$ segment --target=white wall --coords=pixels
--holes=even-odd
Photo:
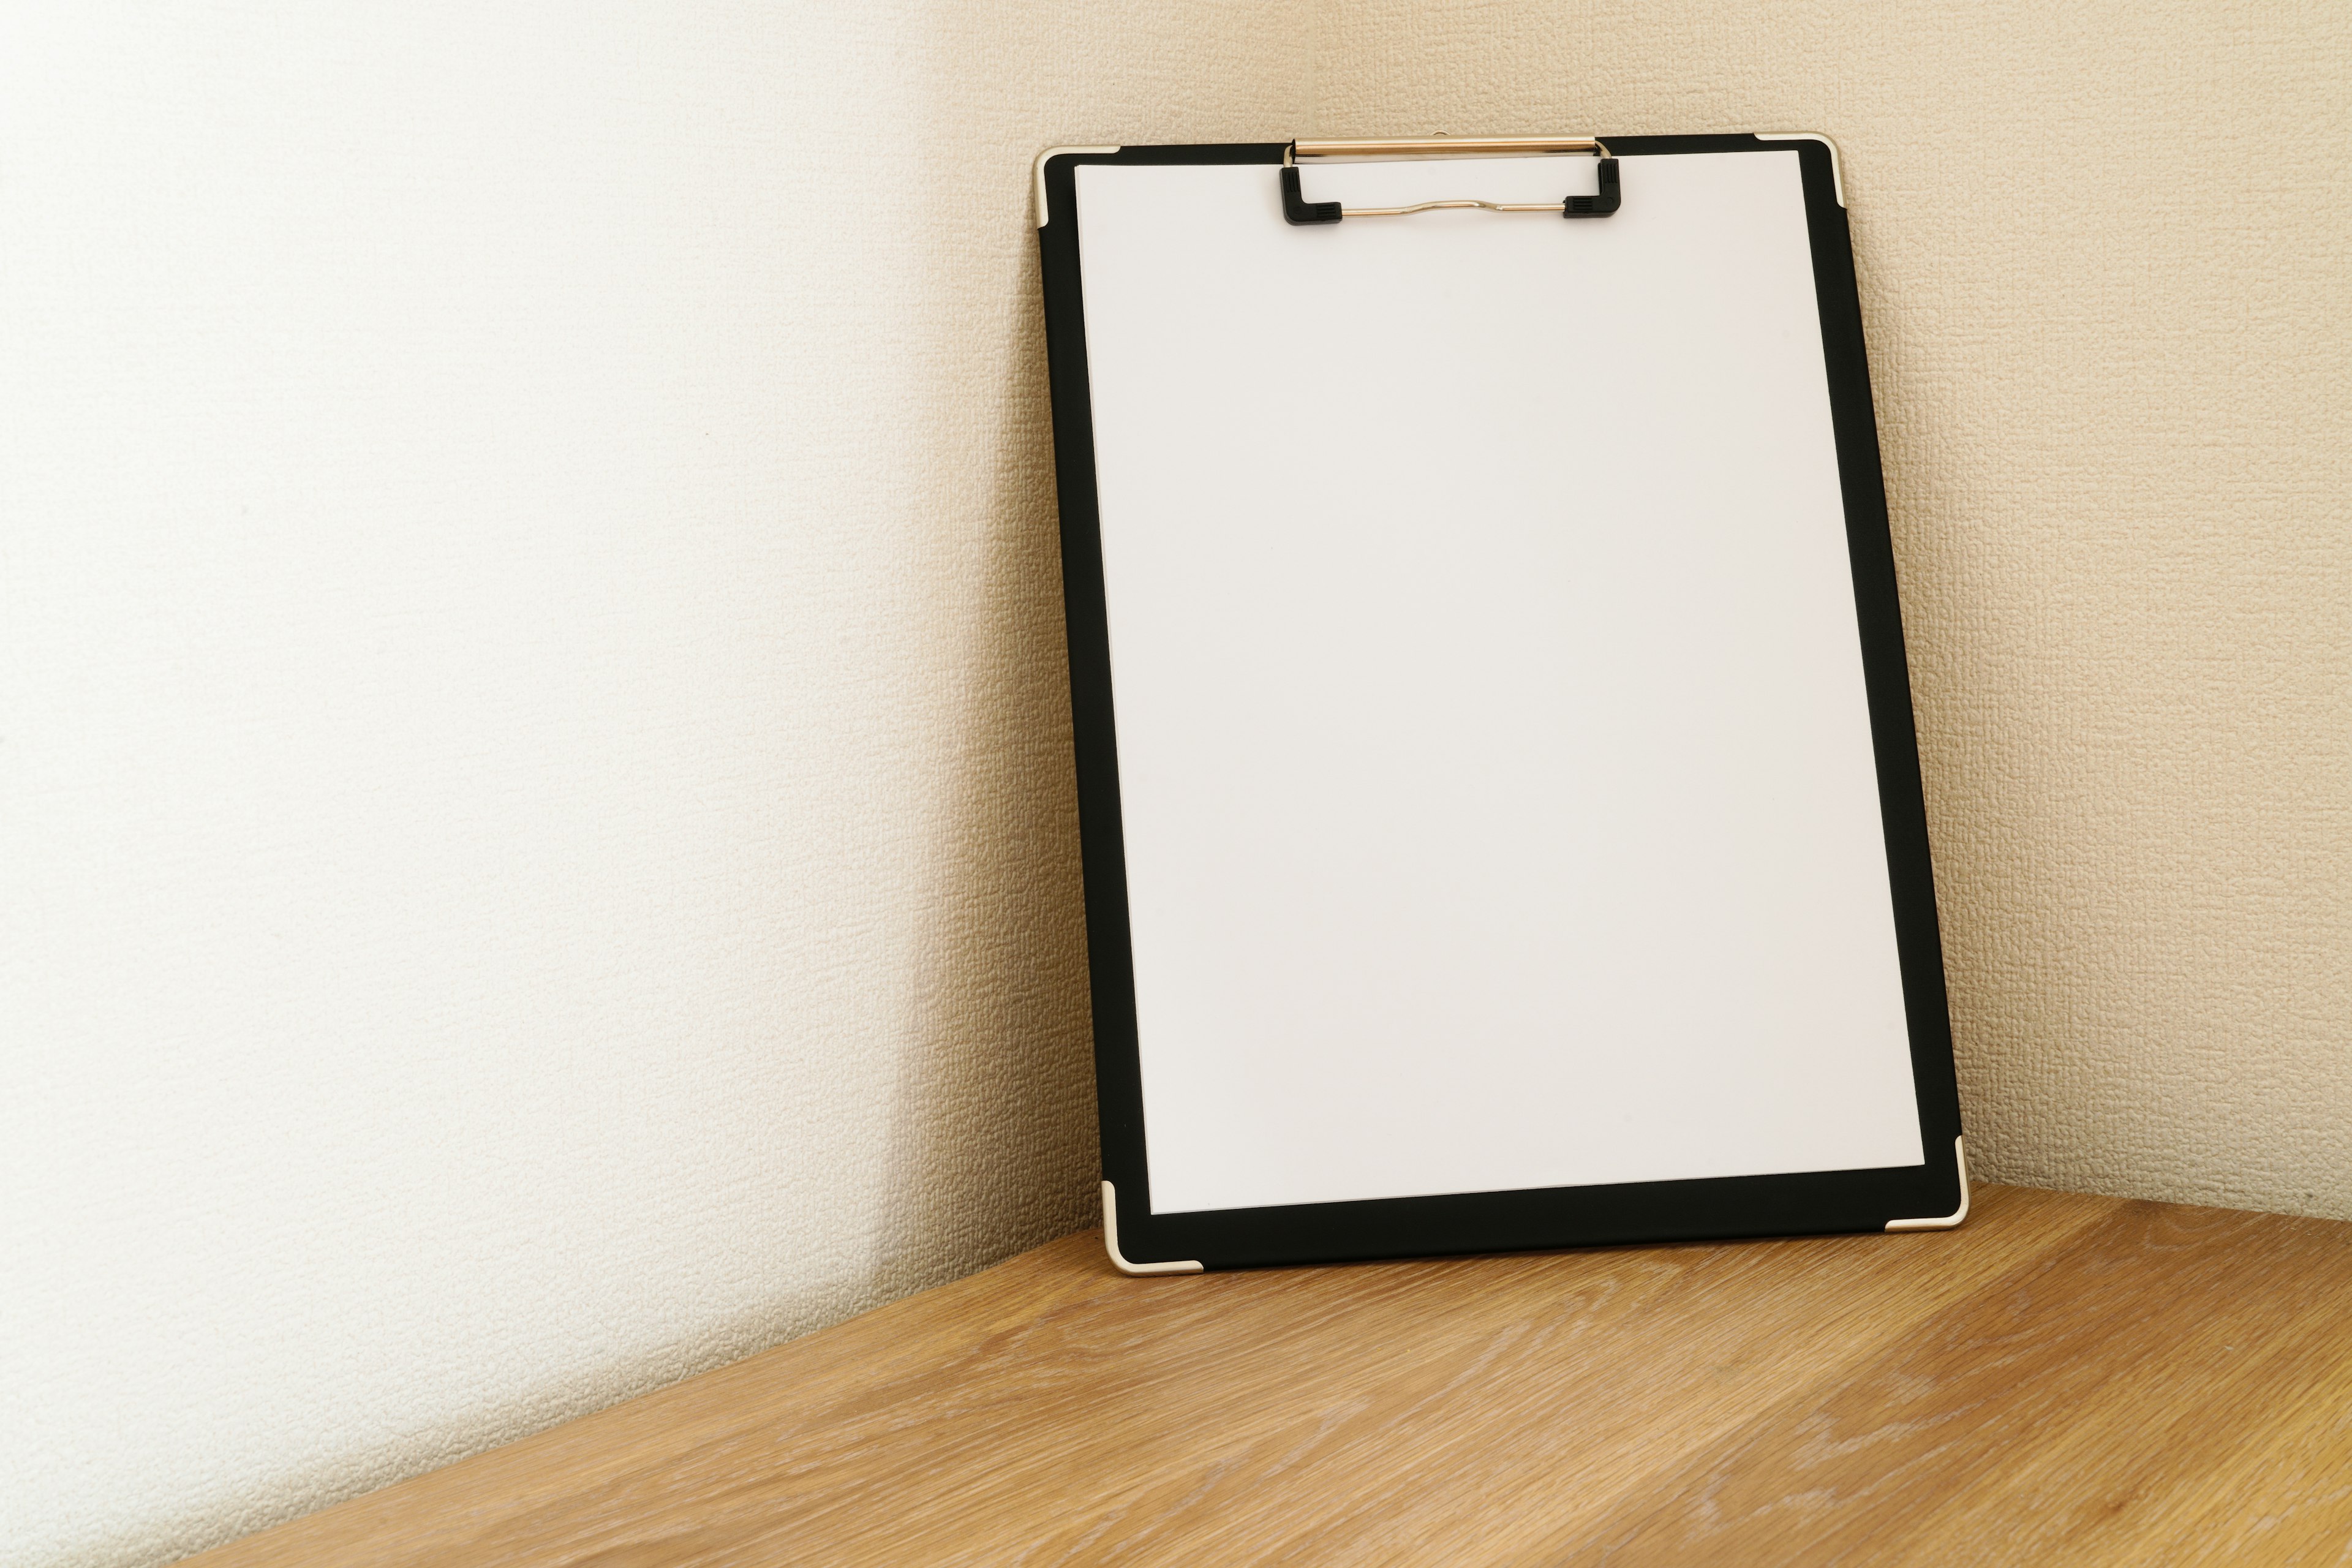
[[[1261,11],[1153,5],[305,5],[10,8],[0,47],[0,1563],[145,1563],[225,1539],[709,1365],[1085,1224],[1095,1210],[1094,1125],[1028,163],[1054,141],[1274,135],[1301,119],[1309,29]]]
[[[1434,130],[1811,128],[1843,140],[1914,647],[1972,1152],[1989,1175],[2352,1216],[2352,432],[2342,391],[2352,367],[2352,26],[2338,7],[1511,3],[663,5],[43,5],[0,4],[0,1563],[152,1563],[629,1394],[1088,1221],[1093,1121],[1027,161],[1046,143]]]

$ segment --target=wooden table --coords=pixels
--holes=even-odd
[[[1969,1225],[1955,1233],[1673,1247],[1139,1279],[1115,1274],[1090,1232],[646,1397],[319,1513],[194,1560],[205,1568],[313,1565],[1130,1563],[2347,1563],[2352,1551],[2352,1225],[2002,1188],[1979,1188]]]

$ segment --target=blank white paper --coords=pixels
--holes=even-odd
[[[1923,1163],[1798,156],[1794,152],[1624,159],[1622,211],[1596,220],[1459,211],[1290,227],[1269,166],[1078,167],[1076,191],[1152,1208],[1157,1212]],[[1453,195],[1543,201],[1593,188],[1590,160],[1502,159],[1308,166],[1307,197],[1381,205]]]

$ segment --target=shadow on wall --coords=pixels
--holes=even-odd
[[[1045,146],[1076,142],[1259,139],[1307,122],[1312,102],[1313,12],[1284,1],[1271,11],[1147,0],[1113,6],[977,7],[929,0],[923,9],[922,115],[900,168],[913,174],[902,243],[921,248],[927,342],[896,346],[918,367],[906,440],[935,468],[919,477],[919,494],[942,500],[926,531],[931,646],[943,648],[935,749],[950,773],[940,782],[927,898],[908,973],[919,977],[902,1024],[889,1173],[874,1222],[866,1301],[889,1300],[1099,1221],[1091,1026],[1039,265],[1031,192],[1031,160]],[[957,155],[940,156],[942,134],[953,136]]]
[[[939,603],[958,623],[954,637],[947,783],[916,967],[923,978],[907,1029],[895,1106],[890,1184],[882,1202],[871,1291],[884,1300],[951,1278],[1095,1222],[1098,1173],[1089,998],[1039,265],[1033,228],[1024,221],[1010,256],[994,235],[939,258],[965,330],[992,316],[995,397],[944,398],[932,415],[945,459],[989,479],[970,507],[940,519],[940,559],[956,563]],[[994,403],[994,428],[975,428],[974,410]],[[954,478],[943,476],[939,492],[957,493]]]

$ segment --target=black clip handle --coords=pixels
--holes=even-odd
[[[1343,218],[1342,204],[1337,201],[1308,203],[1304,200],[1299,170],[1294,165],[1286,163],[1280,169],[1280,183],[1285,216],[1287,223],[1296,226],[1338,223]]]
[[[1618,159],[1605,156],[1598,162],[1598,194],[1593,196],[1570,196],[1564,203],[1562,215],[1564,218],[1572,218],[1610,216],[1619,210],[1622,201]]]

